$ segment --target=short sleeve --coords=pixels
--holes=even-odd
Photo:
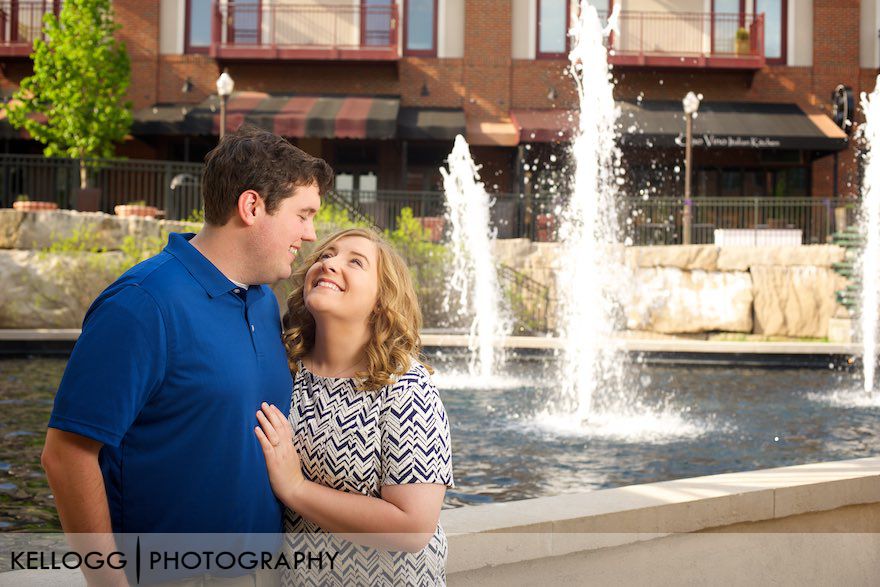
[[[419,483],[436,483],[454,487],[452,467],[450,431],[446,412],[437,389],[427,372],[419,365],[409,372],[393,385],[386,388],[387,396],[383,405],[380,423],[381,429],[381,485],[393,485]]]
[[[87,314],[81,334],[73,350],[58,390],[48,427],[82,435],[112,446],[118,446],[150,396],[163,382],[166,364],[167,348],[165,328],[161,313],[154,299],[140,287],[132,285],[123,288],[107,298],[99,298]]]

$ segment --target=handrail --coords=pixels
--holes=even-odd
[[[615,33],[609,37],[609,48],[613,50],[616,56],[636,56],[657,55],[709,57],[735,57],[764,58],[764,15],[751,13],[686,12],[650,11],[620,11]],[[738,29],[745,29],[749,34],[749,43],[746,52],[738,46],[736,37]],[[599,15],[607,19],[608,13],[603,11]]]
[[[539,303],[530,305],[527,312],[516,312],[520,317],[527,316],[533,321],[532,328],[527,328],[528,325],[522,325],[525,329],[543,332],[548,332],[548,314],[550,306],[550,288],[546,285],[533,279],[527,275],[505,264],[496,265],[498,279],[505,287],[512,290],[516,299],[525,299],[524,293],[529,294]]]
[[[398,5],[292,4],[280,2],[266,2],[242,4],[234,3],[222,3],[215,0],[212,7],[212,45],[224,47],[273,48],[320,48],[377,49],[396,48],[398,43]]]

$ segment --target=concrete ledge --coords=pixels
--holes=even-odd
[[[474,572],[493,567],[527,565],[546,558],[588,553],[610,548],[634,548],[641,543],[672,537],[676,534],[715,531],[746,532],[750,531],[816,533],[841,531],[833,513],[852,506],[861,507],[859,516],[864,522],[862,532],[880,533],[880,456],[862,459],[823,463],[685,479],[576,494],[446,510],[442,511],[441,522],[449,538],[448,574],[453,578],[477,577]],[[783,529],[771,523],[783,519],[787,521]],[[823,517],[809,516],[818,512],[827,512]],[[803,517],[800,524],[791,522],[799,516]]]
[[[631,354],[639,362],[661,365],[740,367],[770,368],[775,367],[820,369],[836,368],[847,369],[859,366],[862,348],[854,344],[784,342],[739,342],[669,339],[640,339],[626,338],[617,341],[622,352]],[[43,329],[0,329],[0,355],[69,355],[80,333],[79,328]],[[501,344],[524,358],[552,355],[564,346],[564,340],[546,337],[512,336],[503,340]],[[426,349],[467,349],[468,337],[461,335],[439,334],[422,334],[422,341]]]
[[[621,351],[632,352],[666,352],[732,354],[841,355],[860,355],[862,351],[861,345],[848,343],[794,342],[717,341],[674,339],[643,339],[622,337],[615,340]],[[555,350],[564,348],[566,340],[558,338],[533,336],[510,336],[499,341],[499,345],[506,348]],[[421,337],[424,347],[467,347],[469,343],[469,336],[454,334],[423,334]]]
[[[81,329],[0,329],[0,341],[76,341],[81,333]]]

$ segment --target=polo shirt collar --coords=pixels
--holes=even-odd
[[[188,242],[196,235],[192,233],[171,233],[165,250],[179,260],[193,277],[205,290],[211,298],[230,292],[237,287],[212,263]]]

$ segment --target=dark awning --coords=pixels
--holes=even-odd
[[[463,111],[459,109],[419,108],[401,108],[398,118],[398,134],[399,138],[410,140],[454,140],[457,134],[465,135],[466,130],[466,119]]]
[[[694,147],[836,151],[847,148],[847,135],[824,114],[806,114],[797,104],[781,103],[703,102],[693,124]],[[624,145],[679,147],[685,144],[685,122],[680,101],[643,103],[620,102]]]
[[[346,96],[311,96],[268,94],[261,92],[236,92],[230,97],[227,107],[226,131],[233,131],[244,123],[250,123],[283,136],[292,137],[374,139],[390,139],[396,136],[399,105],[399,98]],[[136,112],[131,134],[218,135],[220,126],[220,103],[217,95],[213,95],[197,105],[159,105]]]
[[[695,147],[721,148],[813,150],[818,151],[838,151],[847,148],[847,136],[828,116],[821,113],[808,114],[795,104],[777,104],[742,102],[703,102],[693,126]],[[666,148],[684,146],[685,122],[681,103],[677,101],[643,101],[639,103],[631,102],[618,102],[621,111],[619,120],[622,144],[626,146],[648,146]],[[570,140],[578,119],[576,112],[563,110],[520,110],[512,112],[512,117],[520,132],[520,143]]]

